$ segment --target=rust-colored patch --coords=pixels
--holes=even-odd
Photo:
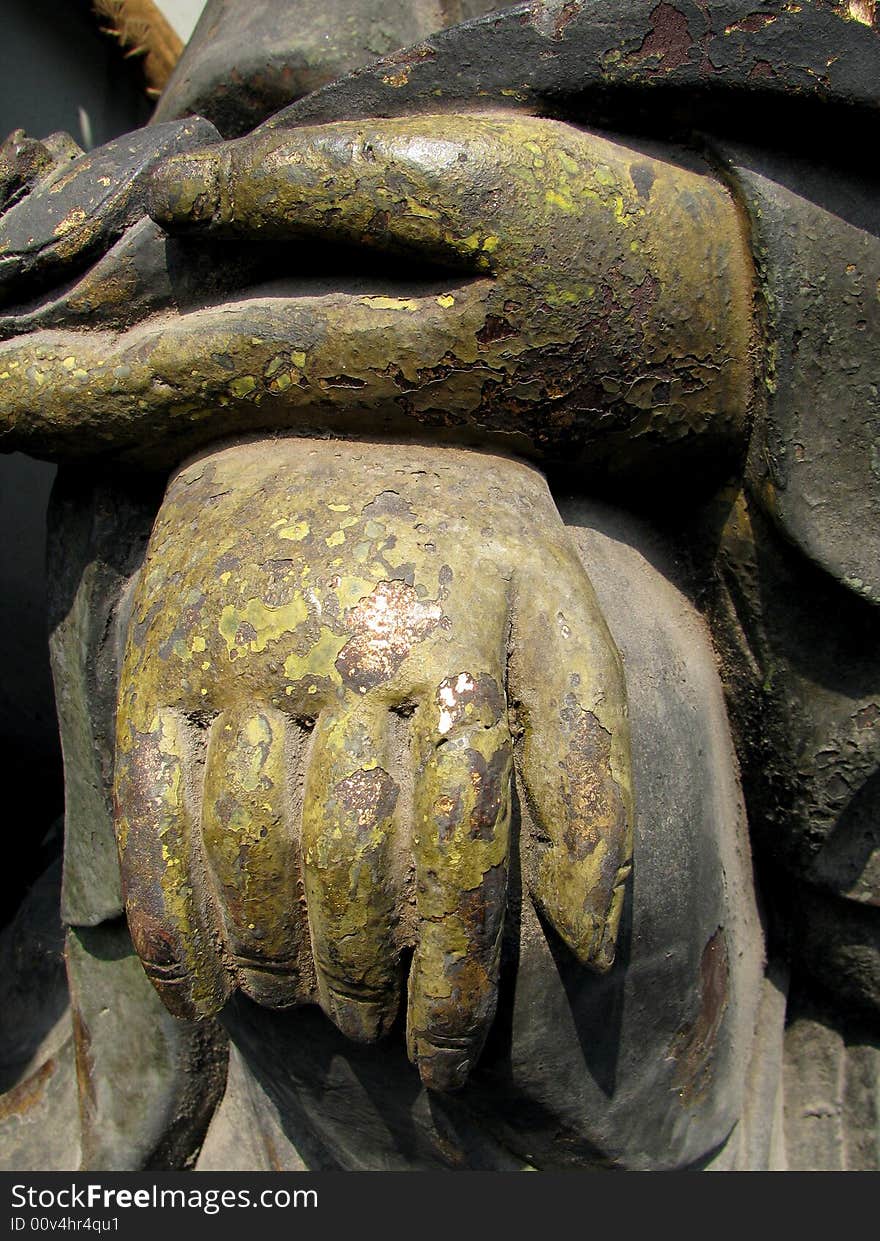
[[[875,727],[880,717],[880,707],[875,703],[871,703],[856,712],[853,718],[858,729],[862,730]]]
[[[467,750],[467,759],[474,796],[474,802],[468,825],[470,839],[489,840],[494,838],[497,823],[506,791],[506,782],[511,760],[511,745],[506,741],[492,756],[488,763],[478,751],[471,749]]]
[[[560,39],[568,26],[579,14],[583,7],[582,0],[568,0],[557,12],[555,17],[553,35],[554,40]]]
[[[49,1081],[55,1073],[57,1066],[56,1061],[50,1058],[25,1080],[10,1090],[0,1095],[0,1122],[15,1117],[22,1117],[38,1106],[42,1100]]]
[[[344,627],[354,635],[338,654],[336,665],[344,684],[363,693],[390,679],[406,659],[413,645],[422,641],[435,630],[443,618],[443,610],[438,600],[421,601],[413,586],[401,581],[380,581],[373,591],[344,613]]]
[[[259,1135],[268,1162],[272,1171],[278,1172],[286,1170],[281,1161],[272,1138],[261,1129]]]
[[[456,827],[462,818],[462,792],[459,788],[452,793],[446,793],[437,798],[433,803],[432,810],[438,834],[439,841],[443,844],[447,844],[453,839]]]
[[[334,792],[339,803],[356,823],[359,832],[369,836],[378,824],[390,818],[394,811],[399,793],[398,785],[386,770],[380,767],[369,769],[360,769],[336,784]]]
[[[176,940],[159,920],[140,909],[129,907],[128,912],[128,919],[133,945],[144,966],[151,971],[156,971],[163,977],[171,977],[182,974],[182,967],[179,961]]]
[[[611,769],[611,735],[601,724],[594,714],[570,703],[562,712],[562,721],[569,740],[568,751],[559,764],[563,774],[563,798],[566,808],[563,841],[572,857],[580,861],[593,851],[603,838],[609,846],[607,856],[616,868],[619,858],[615,844],[626,840],[627,820],[625,803]]]
[[[390,85],[401,85],[407,82],[411,70],[419,64],[432,59],[437,55],[435,49],[425,42],[412,47],[406,48],[390,54],[380,61],[377,68],[380,72],[391,67],[401,70],[400,74],[382,72],[382,81]]]
[[[656,73],[669,73],[689,62],[694,44],[685,14],[668,3],[661,3],[651,13],[652,28],[639,49],[627,58],[627,64],[636,65],[652,57],[657,57]]]
[[[97,1114],[97,1100],[94,1077],[94,1061],[91,1050],[91,1033],[76,1003],[72,1003],[71,1013],[74,1038],[75,1066],[77,1080],[79,1105],[81,1117],[84,1122]]]
[[[455,726],[463,724],[482,724],[488,726],[497,722],[503,717],[505,701],[497,682],[490,675],[482,673],[472,676],[466,671],[441,681],[436,694],[436,699],[439,710],[439,720],[438,727],[441,734],[446,734]]]
[[[648,272],[640,285],[634,287],[632,291],[633,313],[636,320],[642,325],[648,320],[652,307],[657,299],[659,290],[658,281]]]
[[[699,1009],[696,1019],[683,1027],[670,1045],[668,1057],[676,1061],[673,1083],[679,1094],[683,1104],[690,1104],[705,1096],[711,1082],[713,1053],[723,1018],[729,1003],[729,966],[727,946],[723,930],[719,927],[706,944],[700,962]]]
[[[517,335],[517,329],[503,317],[490,314],[485,319],[483,327],[476,332],[476,339],[481,349],[485,349],[495,342]]]
[[[725,28],[725,34],[729,35],[734,32],[755,33],[778,20],[777,14],[754,12]]]
[[[459,900],[458,913],[468,932],[477,954],[486,958],[487,968],[494,949],[495,939],[503,918],[507,900],[508,871],[506,864],[499,864],[486,870],[478,887],[462,893]]]

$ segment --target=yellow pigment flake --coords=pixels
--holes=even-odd
[[[335,634],[326,627],[322,627],[318,639],[305,655],[290,654],[284,661],[284,674],[291,681],[329,675],[330,679],[337,683],[341,683],[341,678],[335,666],[336,660],[342,648],[348,640],[348,636]],[[306,692],[318,692],[315,686]]]
[[[346,504],[340,504],[328,503],[327,506],[332,512],[350,512],[350,505]]]
[[[439,211],[419,203],[411,197],[406,200],[408,210],[410,215],[420,218],[439,219],[440,215]]]
[[[295,631],[304,623],[308,615],[307,606],[301,598],[297,597],[283,607],[271,607],[258,598],[250,599],[242,610],[229,604],[222,612],[218,628],[230,652],[236,648],[246,647],[255,652],[262,652],[269,643]],[[256,637],[243,643],[236,642],[239,629],[243,625],[249,625],[255,632]]]
[[[455,303],[455,298],[451,295],[442,295],[437,297],[437,304],[443,308],[451,308]]]
[[[193,651],[202,652],[206,650],[206,642],[204,638],[205,637],[197,636],[193,639],[192,647]]]
[[[574,205],[571,199],[560,194],[553,190],[548,189],[545,195],[545,199],[548,205],[555,206],[567,213],[574,213]]]
[[[345,534],[343,530],[337,530],[327,537],[325,541],[328,547],[333,547],[338,546],[345,542]]]
[[[289,525],[278,531],[278,537],[290,541],[298,542],[303,540],[310,533],[310,528],[307,522],[301,521]]]
[[[245,727],[245,736],[248,743],[252,746],[257,747],[261,745],[270,743],[272,739],[272,732],[264,716],[256,716],[249,719]]]
[[[306,353],[301,351],[292,351],[290,355],[291,360],[296,367],[301,368],[305,365],[307,357]]]
[[[560,149],[557,153],[557,157],[562,168],[569,174],[574,175],[579,174],[580,167],[577,161],[571,157],[568,153]]]
[[[86,218],[86,214],[84,210],[80,208],[76,208],[69,213],[70,214],[60,221],[53,231],[56,237],[60,237],[83,223]]]
[[[416,311],[421,307],[417,299],[409,299],[381,296],[369,296],[362,299],[363,303],[372,309],[379,309]]]

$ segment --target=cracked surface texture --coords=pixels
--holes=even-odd
[[[117,826],[129,920],[137,950],[167,1004],[182,1015],[216,1012],[236,986],[273,1008],[317,1001],[345,1034],[370,1042],[388,1030],[398,1013],[406,958],[409,1052],[427,1084],[443,1090],[462,1085],[482,1046],[495,1010],[501,937],[508,892],[512,779],[516,764],[529,810],[522,848],[524,876],[538,908],[580,961],[604,971],[611,963],[630,857],[632,816],[626,695],[619,660],[586,575],[539,472],[501,457],[462,450],[288,439],[240,444],[206,453],[173,477],[153,532],[134,602],[119,697],[116,776]]]

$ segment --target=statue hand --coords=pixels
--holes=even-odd
[[[739,443],[751,391],[751,286],[747,252],[733,200],[711,173],[691,170],[557,121],[498,113],[401,118],[274,130],[172,156],[153,172],[147,203],[156,221],[176,239],[143,322],[88,320],[86,331],[38,331],[0,347],[0,410],[17,420],[24,449],[61,456],[119,450],[166,465],[221,436],[257,429],[355,430],[407,436],[431,427],[464,427],[469,437],[595,470],[609,459],[625,464],[640,452],[657,468],[656,448],[698,442],[710,456]],[[203,260],[229,249],[236,284],[217,283]],[[170,281],[175,285],[159,315],[155,300]]]
[[[603,971],[611,964],[630,854],[631,792],[625,693],[619,659],[589,584],[540,473],[509,460],[462,450],[287,439],[236,445],[197,460],[174,477],[156,524],[132,609],[119,701],[116,780],[117,826],[129,920],[136,949],[169,1008],[188,1017],[216,1012],[236,986],[268,1007],[316,1002],[352,1038],[370,1041],[388,1030],[398,1012],[403,963],[409,955],[407,1030],[409,1052],[425,1083],[440,1090],[460,1086],[479,1054],[495,1010],[503,917],[508,893],[512,783],[516,764],[526,803],[521,851],[524,887],[579,960]]]
[[[408,279],[424,263],[460,276],[446,296],[403,299],[394,318],[395,350],[375,350],[376,318],[391,307],[349,298],[338,370],[358,378],[362,401],[391,373],[407,397],[407,412],[415,418],[524,430],[543,446],[577,425],[580,451],[595,432],[602,452],[613,433],[661,435],[667,414],[675,439],[710,426],[714,435],[740,430],[749,388],[750,274],[734,203],[718,181],[568,124],[510,113],[405,117],[289,129],[267,125],[245,138],[173,157],[155,171],[148,203],[153,217],[172,234],[350,245],[383,256],[387,277]],[[331,309],[326,336],[339,351],[338,331]],[[311,364],[320,375],[320,346]]]

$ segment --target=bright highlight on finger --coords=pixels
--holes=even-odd
[[[407,1028],[408,1052],[426,1087],[445,1092],[463,1086],[482,1049],[496,1009],[501,938],[506,901],[511,803],[512,750],[503,695],[495,678],[462,672],[441,682],[433,702],[425,704],[417,717],[415,746],[420,757],[415,792],[413,846],[416,865],[418,934],[409,980]]]
[[[233,988],[233,978],[223,969],[217,948],[217,937],[199,875],[202,868],[189,799],[192,774],[192,754],[185,726],[178,712],[158,710],[150,732],[122,737],[118,747],[115,786],[116,826],[128,920],[133,943],[147,973],[169,1010],[178,1016],[194,1020],[218,1012]]]

